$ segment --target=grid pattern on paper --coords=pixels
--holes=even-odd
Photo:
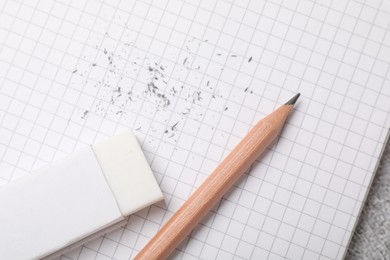
[[[173,254],[174,259],[341,259],[347,247],[389,130],[390,95],[389,80],[390,52],[390,10],[388,2],[340,1],[220,1],[152,1],[102,0],[68,1],[3,1],[0,7],[0,186],[79,148],[127,128],[133,129],[164,193],[166,201],[132,215],[128,225],[67,254],[61,259],[130,259],[136,254],[200,184],[256,121],[298,92],[303,95],[279,139],[224,198]]]

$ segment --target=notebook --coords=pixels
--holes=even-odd
[[[172,259],[342,259],[347,249],[389,132],[390,120],[390,32],[390,7],[388,2],[351,0],[345,1],[257,1],[253,0],[187,1],[172,0],[162,1],[93,0],[83,1],[17,1],[3,1],[0,6],[0,186],[4,185],[78,149],[130,128],[138,139],[164,194],[165,202],[156,204],[131,216],[128,224],[65,255],[61,259],[132,259],[232,149],[256,122],[299,91],[301,98],[280,137],[243,177],[172,255]]]

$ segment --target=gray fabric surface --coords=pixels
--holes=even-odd
[[[375,260],[384,259],[390,259],[390,142],[388,142],[375,177],[370,190],[357,226],[346,255],[345,259],[348,260],[371,259]]]

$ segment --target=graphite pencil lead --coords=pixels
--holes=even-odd
[[[300,95],[300,93],[297,94],[292,98],[283,105],[294,105],[299,97]]]

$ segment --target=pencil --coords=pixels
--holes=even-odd
[[[204,182],[148,243],[135,258],[137,260],[159,260],[166,259],[173,251],[186,237],[208,212],[222,197],[233,185],[241,176],[278,136],[282,130],[288,116],[292,110],[300,95],[299,93],[286,103],[257,123],[243,139],[211,174]]]

